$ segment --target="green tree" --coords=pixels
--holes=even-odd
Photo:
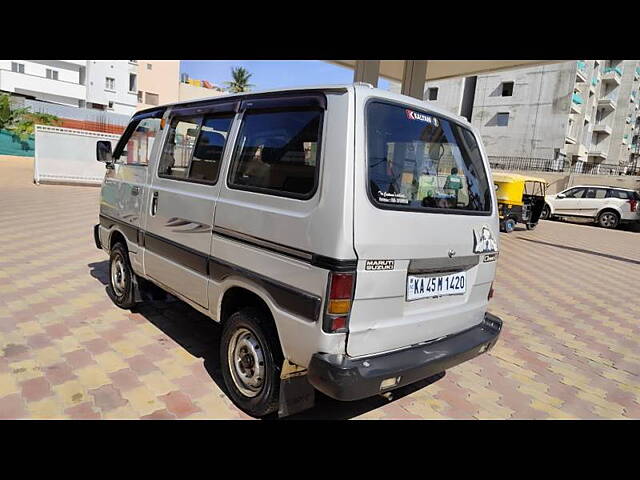
[[[47,125],[56,125],[59,121],[58,117],[54,115],[45,113],[35,113],[30,111],[30,107],[15,108],[12,104],[10,95],[4,93],[0,95],[0,129],[6,129],[16,135],[20,140],[25,141],[34,133],[36,124]]]
[[[225,82],[227,85],[227,90],[232,93],[238,93],[250,91],[250,90],[254,85],[248,83],[250,78],[252,74],[248,72],[249,71],[242,67],[233,67],[231,70],[232,82]]]

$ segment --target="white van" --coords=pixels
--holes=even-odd
[[[145,298],[145,292],[158,287],[176,296],[223,326],[220,354],[221,369],[230,398],[246,413],[260,418],[277,410],[282,416],[312,405],[314,388],[338,400],[358,400],[430,377],[491,349],[497,341],[503,322],[486,311],[496,273],[499,221],[488,161],[477,131],[467,121],[420,100],[359,84],[228,95],[138,111],[112,152],[110,142],[98,142],[97,156],[107,167],[101,195],[100,222],[94,229],[95,244],[110,254],[110,296],[119,307],[130,308]]]

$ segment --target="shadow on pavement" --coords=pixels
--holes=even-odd
[[[160,301],[148,301],[137,306],[131,311],[141,315],[195,357],[203,359],[206,371],[224,394],[229,396],[220,370],[219,347],[222,328],[213,320],[172,295],[167,294],[167,299]],[[283,419],[315,419],[340,420],[352,418],[388,404],[427,386],[444,377],[445,373],[443,372],[422,381],[400,388],[389,393],[390,398],[379,396],[353,402],[339,402],[316,391],[314,408]],[[104,285],[108,285],[108,261],[89,263],[90,274]],[[275,415],[268,419],[276,419]]]
[[[615,256],[617,255],[608,254],[580,248],[546,242],[522,237],[518,237],[518,239],[526,241],[568,250],[607,258],[628,263],[636,264],[640,265],[640,261],[623,257]]]
[[[90,269],[90,275],[100,281],[104,286],[108,285],[109,281],[108,277],[109,273],[108,266],[108,261],[104,260],[106,261],[96,262],[87,265]]]

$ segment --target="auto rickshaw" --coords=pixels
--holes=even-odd
[[[508,173],[493,173],[493,178],[496,189],[500,222],[500,230],[504,232],[509,233],[514,230],[517,223],[523,223],[529,231],[535,228],[542,212],[545,202],[546,189],[548,182],[542,178],[532,177]]]

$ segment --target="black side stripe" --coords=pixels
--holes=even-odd
[[[268,292],[278,306],[295,315],[314,322],[320,317],[321,298],[299,289],[290,286],[238,266],[213,257],[209,257],[210,270],[212,279],[219,282],[223,280],[231,275],[236,274],[249,279],[254,283],[259,285]]]
[[[139,228],[133,225],[127,223],[121,220],[102,214],[99,215],[101,225],[109,230],[113,225],[118,225],[122,231],[127,240],[133,243],[138,243]]]
[[[341,259],[337,259],[316,254],[255,237],[221,227],[213,227],[213,233],[229,239],[267,250],[307,262],[314,266],[338,272],[352,271],[357,268],[357,259],[351,259],[347,260]]]
[[[121,227],[128,239],[146,247],[152,252],[211,279],[219,282],[234,274],[249,279],[254,283],[259,285],[271,296],[278,307],[292,314],[312,322],[317,321],[320,314],[321,298],[302,290],[269,278],[263,275],[189,248],[167,239],[127,224],[121,221],[104,215],[100,215],[101,225],[109,228],[115,224]]]
[[[145,232],[144,239],[145,247],[154,253],[170,260],[180,265],[205,276],[209,276],[208,261],[208,255],[189,248],[167,239],[156,235],[149,232]]]

